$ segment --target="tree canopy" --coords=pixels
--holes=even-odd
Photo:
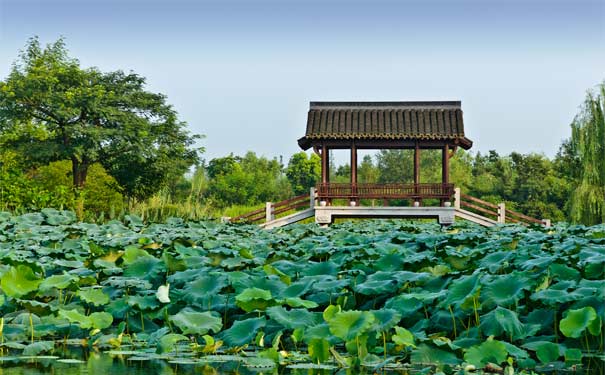
[[[605,81],[599,85],[597,92],[589,92],[582,109],[572,124],[572,134],[567,151],[572,155],[568,158],[572,164],[577,159],[579,167],[575,176],[577,180],[577,185],[572,196],[571,207],[571,217],[574,221],[589,225],[605,222]]]
[[[67,160],[71,162],[73,186],[78,190],[84,187],[89,169],[95,163],[100,163],[122,186],[126,195],[141,198],[151,195],[171,177],[181,175],[193,164],[198,161],[198,150],[191,148],[196,138],[187,132],[185,123],[179,120],[173,108],[167,103],[164,95],[145,91],[145,78],[131,72],[127,73],[122,71],[102,72],[96,68],[81,68],[79,61],[69,56],[64,41],[61,39],[42,48],[37,38],[31,38],[5,81],[0,82],[0,134],[12,134],[4,138],[3,147],[11,147],[21,151],[29,165],[44,164],[54,161]],[[23,129],[36,129],[37,138],[32,136],[32,132]]]

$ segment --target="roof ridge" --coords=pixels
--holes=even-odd
[[[454,108],[458,109],[461,108],[461,101],[349,101],[310,101],[310,109],[319,108],[338,108],[342,107],[347,108],[398,108],[404,107],[421,109],[422,108]]]

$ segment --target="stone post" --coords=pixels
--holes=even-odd
[[[500,223],[505,223],[506,214],[505,203],[499,203],[498,206],[498,215],[497,222]]]

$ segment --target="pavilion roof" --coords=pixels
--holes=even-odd
[[[297,141],[302,149],[307,149],[321,140],[347,140],[356,139],[379,140],[391,140],[395,143],[399,140],[410,140],[437,141],[452,140],[467,150],[472,146],[472,141],[465,137],[461,101],[407,101],[405,102],[311,102],[308,114],[306,134]]]

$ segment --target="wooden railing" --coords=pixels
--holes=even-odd
[[[266,202],[265,207],[250,212],[230,219],[231,222],[246,222],[253,223],[263,221],[267,222],[275,219],[277,215],[283,214],[302,207],[309,207],[311,204],[310,200],[312,200],[308,194],[298,196],[282,201],[276,203],[270,202]]]
[[[447,200],[451,199],[454,194],[454,184],[429,183],[415,184],[393,183],[384,184],[362,183],[357,184],[345,183],[322,183],[317,186],[317,195],[320,200],[341,199],[348,199],[352,200],[365,199],[412,199],[416,200],[429,199],[438,199]]]
[[[456,188],[454,196],[454,205],[456,209],[462,209],[479,214],[498,223],[504,223],[509,222],[525,224],[538,224],[550,227],[550,219],[537,219],[512,210],[506,209],[505,203],[496,204],[482,200],[460,192],[460,188]]]

